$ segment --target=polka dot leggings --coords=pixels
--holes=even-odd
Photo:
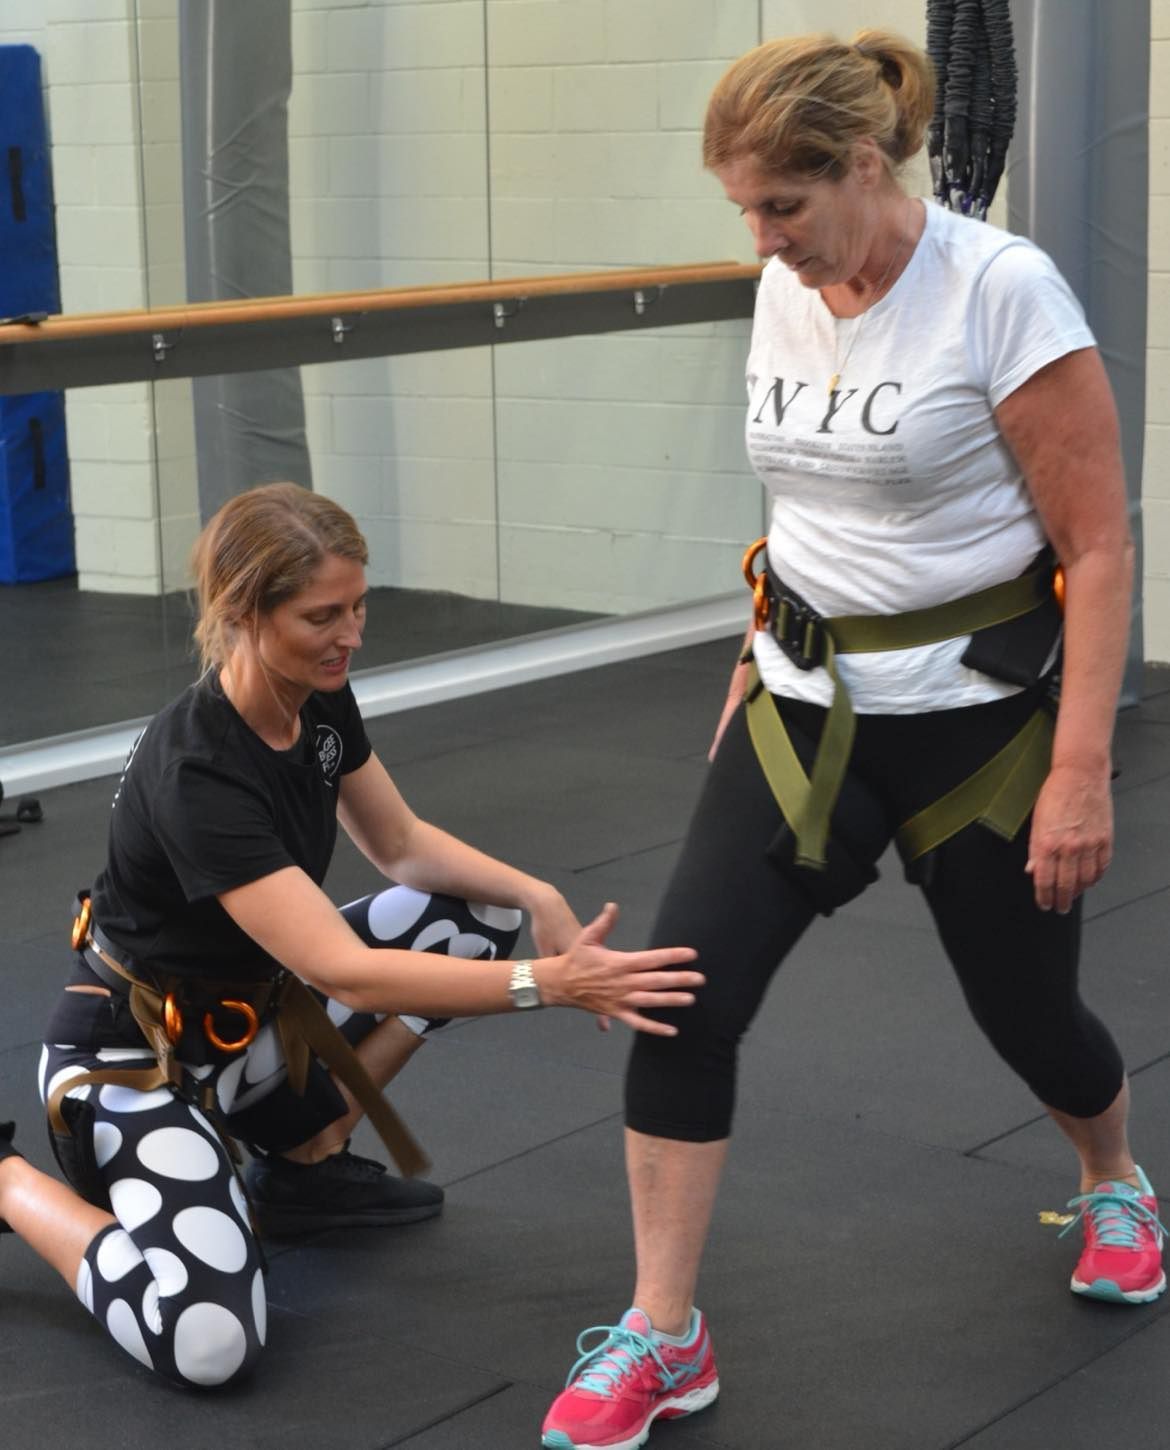
[[[115,1223],[102,1230],[87,1248],[76,1281],[77,1296],[120,1346],[149,1369],[184,1387],[224,1385],[246,1374],[266,1341],[266,1303],[261,1258],[250,1224],[246,1198],[229,1154],[206,1115],[169,1086],[148,1092],[118,1086],[88,1084],[66,1093],[75,1133],[91,1132],[94,1154]],[[303,1098],[290,1090],[275,1027],[268,1023],[245,1051],[216,1066],[185,1067],[188,1089],[212,1082],[227,1129],[261,1151],[280,1151],[307,1140],[345,1111],[345,1105],[324,1065],[314,1062]],[[514,949],[521,921],[520,911],[473,904],[396,886],[342,909],[349,924],[368,944],[471,958],[508,957]],[[67,991],[49,1033],[69,1024],[72,1042],[46,1042],[39,1069],[42,1100],[61,1081],[96,1068],[148,1066],[154,1061],[139,1037],[123,1032],[123,1045],[111,1044],[109,998]],[[331,1017],[351,1043],[358,1043],[382,1019],[322,998]],[[440,1021],[403,1018],[416,1033],[442,1025]]]

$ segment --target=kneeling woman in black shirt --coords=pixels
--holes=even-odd
[[[439,1020],[541,1005],[576,1006],[656,1034],[675,1030],[642,1015],[648,1005],[687,1005],[701,979],[686,948],[622,954],[604,946],[615,912],[610,905],[584,930],[557,889],[485,855],[413,815],[371,748],[347,676],[364,627],[367,547],[353,519],[335,503],[291,484],[270,484],[234,498],[208,523],[195,548],[203,676],[152,720],[132,751],[113,800],[106,865],[78,906],[72,972],[47,1030],[39,1080],[66,1186],[34,1169],[12,1147],[12,1125],[0,1125],[0,1219],[55,1267],[119,1344],[142,1363],[181,1385],[224,1385],[249,1370],[265,1340],[265,1292],[253,1227],[278,1236],[338,1225],[403,1223],[439,1212],[441,1189],[348,1152],[349,1132],[366,1111],[401,1165],[410,1173],[423,1159],[379,1092]],[[396,884],[339,912],[321,890],[340,822],[365,856]],[[538,960],[511,961],[523,911],[529,912]],[[249,1205],[232,1160],[233,1138],[250,1147]]]

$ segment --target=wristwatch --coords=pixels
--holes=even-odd
[[[508,992],[513,1007],[517,1010],[535,1009],[543,1006],[539,988],[533,974],[531,959],[514,962],[508,986]]]

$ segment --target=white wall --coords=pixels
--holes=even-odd
[[[490,273],[483,10],[479,0],[424,0],[413,3],[330,4],[328,0],[293,0],[294,85],[290,108],[290,199],[295,291],[317,292],[482,279]],[[491,349],[486,348],[302,368],[315,487],[350,507],[370,541],[372,583],[455,590],[483,598],[498,595]]]

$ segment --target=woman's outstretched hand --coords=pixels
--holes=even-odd
[[[700,972],[682,969],[698,955],[692,948],[678,947],[631,952],[612,950],[604,944],[617,919],[618,907],[608,902],[595,919],[584,927],[566,954],[538,967],[537,978],[544,1001],[550,1005],[567,1005],[617,1019],[636,1029],[663,1036],[676,1035],[676,1027],[645,1016],[642,1009],[692,1005],[695,991],[706,980]]]

